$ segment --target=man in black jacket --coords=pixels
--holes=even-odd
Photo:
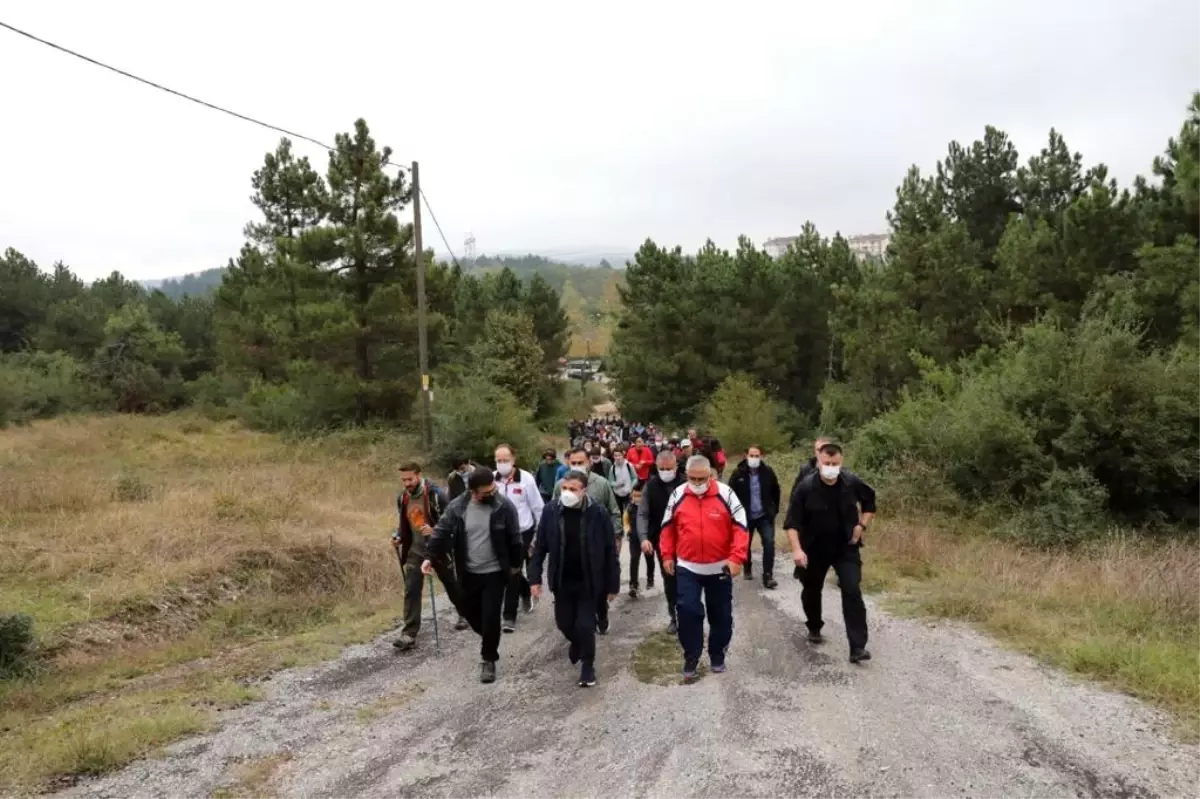
[[[446,584],[447,594],[474,631],[481,636],[481,683],[495,682],[499,643],[501,636],[501,614],[504,591],[510,576],[520,570],[524,553],[516,509],[511,502],[497,493],[493,474],[489,469],[478,467],[468,477],[466,483],[467,492],[449,503],[435,527],[427,545],[427,557],[421,568],[426,576],[435,572],[434,562],[444,562],[451,549],[461,586]]]
[[[756,530],[760,537],[763,551],[762,578],[764,587],[771,590],[778,586],[773,574],[775,555],[775,520],[779,510],[781,497],[778,479],[773,469],[763,461],[763,452],[760,446],[752,445],[747,450],[745,458],[738,464],[729,484],[746,510],[748,523],[747,527],[751,545]],[[744,571],[746,580],[752,580],[752,551],[748,548]]]
[[[809,475],[799,484],[792,498],[785,521],[796,569],[795,575],[802,583],[802,602],[811,643],[822,642],[822,591],[827,572],[832,566],[838,578],[852,663],[871,659],[866,647],[868,637],[866,611],[860,586],[862,562],[860,550],[864,534],[876,511],[874,489],[851,472],[842,469],[842,450],[837,444],[827,443],[820,450],[817,474]]]
[[[646,535],[641,542],[642,552],[656,554],[662,575],[669,616],[668,632],[675,635],[678,631],[676,606],[677,592],[676,576],[662,568],[663,563],[659,543],[662,523],[669,499],[674,490],[688,481],[686,475],[679,472],[674,452],[666,448],[656,457],[656,471],[644,487],[642,501],[639,507],[637,528],[639,535]]]
[[[582,688],[596,685],[595,660],[596,613],[600,606],[615,598],[620,586],[619,556],[616,538],[608,511],[588,498],[586,488],[588,477],[584,472],[570,471],[562,480],[558,499],[547,505],[541,518],[529,570],[529,582],[534,596],[540,596],[544,560],[549,556],[548,584],[555,597],[554,605],[556,624],[570,643],[569,658],[572,665],[582,661],[579,684]]]
[[[794,495],[797,488],[804,479],[810,475],[817,473],[819,456],[821,448],[828,444],[833,442],[833,439],[827,436],[818,436],[814,441],[813,456],[803,464],[801,466],[789,492],[789,500]]]
[[[452,470],[447,477],[447,495],[451,502],[467,491],[466,481],[471,472],[477,467],[467,456],[456,455],[451,458]]]

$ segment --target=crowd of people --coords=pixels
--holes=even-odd
[[[417,645],[425,577],[436,573],[457,613],[456,630],[470,628],[481,637],[481,682],[494,683],[502,636],[516,631],[520,615],[534,613],[546,588],[553,594],[554,620],[568,643],[568,661],[579,668],[579,686],[596,685],[596,636],[610,632],[609,607],[621,592],[620,548],[628,543],[627,593],[635,601],[661,577],[669,632],[679,637],[684,681],[695,680],[704,647],[706,617],[709,669],[722,674],[733,631],[733,578],[755,579],[750,545],[756,532],[762,541],[761,581],[767,591],[779,587],[774,577],[776,520],[783,506],[780,480],[759,446],[750,446],[725,482],[725,454],[719,441],[690,429],[686,435],[665,435],[653,425],[607,416],[569,422],[567,453],[545,450],[535,468],[518,466],[518,453],[506,443],[496,447],[490,467],[457,457],[443,489],[424,476],[419,463],[409,462],[399,467],[403,489],[397,501],[399,523],[392,539],[405,574],[405,620],[395,648],[406,651]],[[843,449],[832,439],[821,436],[791,485],[785,522],[810,643],[823,643],[822,590],[829,569],[838,575],[851,662],[868,661],[866,612],[860,587],[862,538],[875,513],[875,492],[865,481],[842,467]]]

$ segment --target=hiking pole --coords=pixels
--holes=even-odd
[[[436,654],[440,655],[440,640],[437,609],[436,606],[436,592],[434,576],[432,574],[428,576],[430,591],[430,596],[433,619],[433,625],[435,640],[435,650]]]

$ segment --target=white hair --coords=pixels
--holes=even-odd
[[[689,471],[695,468],[702,468],[711,470],[711,464],[708,458],[703,455],[693,455],[688,458],[686,465],[686,469]]]
[[[668,461],[674,461],[676,458],[674,452],[668,449],[661,450],[656,457],[656,464],[662,464]]]

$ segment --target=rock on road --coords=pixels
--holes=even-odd
[[[633,649],[666,622],[661,587],[635,601],[622,596],[612,604],[612,633],[598,639],[598,687],[579,689],[548,600],[502,640],[498,683],[478,684],[478,637],[454,630],[442,615],[442,655],[435,656],[428,618],[416,652],[394,655],[389,637],[347,649],[337,661],[274,675],[264,700],[225,715],[219,729],[171,746],[165,754],[62,792],[71,797],[190,796],[237,795],[239,772],[254,763],[276,763],[271,778],[255,792],[304,797],[567,796],[625,797],[736,796],[1196,796],[1200,752],[1169,737],[1167,719],[1132,699],[1062,676],[959,625],[888,617],[868,600],[874,660],[862,666],[849,665],[836,588],[825,593],[827,643],[816,648],[804,641],[797,584],[789,577],[772,593],[739,578],[735,586],[735,630],[727,674],[706,676],[693,686],[641,684],[630,671]]]

